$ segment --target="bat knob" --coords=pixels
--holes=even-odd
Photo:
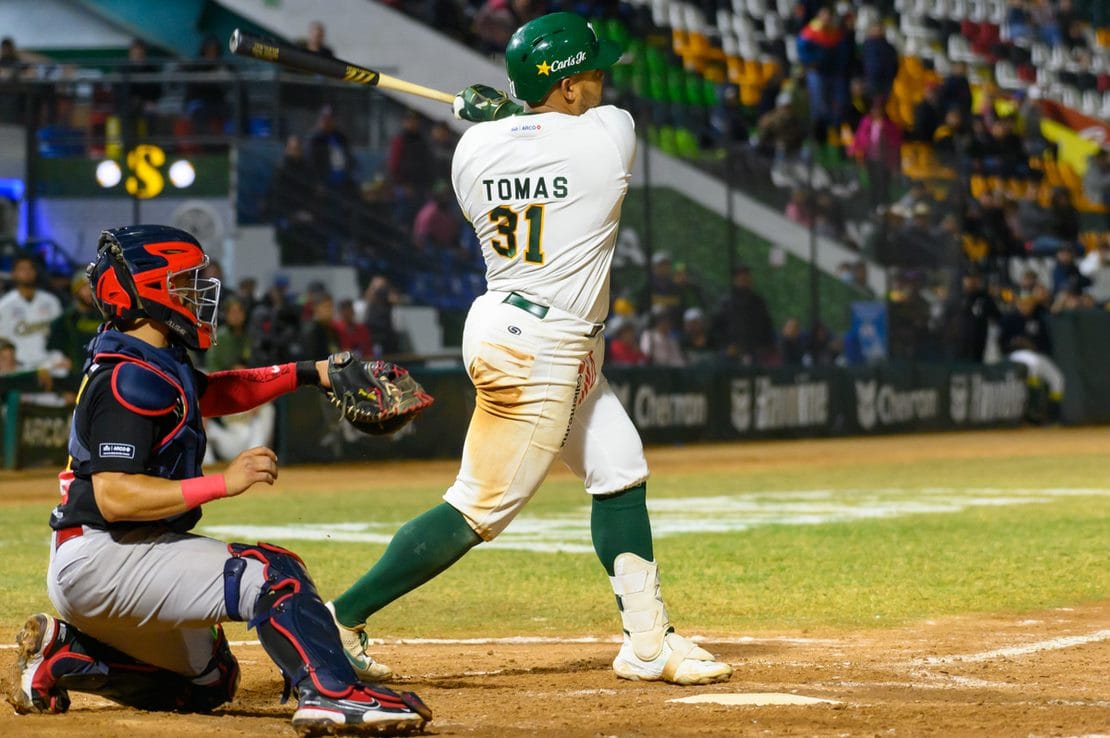
[[[237,53],[237,52],[242,40],[240,29],[236,28],[231,34],[229,40],[229,48],[232,53]]]

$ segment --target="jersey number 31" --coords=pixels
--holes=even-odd
[[[507,205],[499,205],[489,212],[489,220],[496,225],[497,230],[504,238],[492,238],[490,244],[494,251],[505,258],[512,258],[516,256],[518,249],[517,229],[522,213],[525,221],[527,247],[522,256],[527,263],[544,264],[544,254],[542,248],[542,240],[544,204],[532,204],[524,207],[520,212]]]

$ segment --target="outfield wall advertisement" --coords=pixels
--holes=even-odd
[[[811,437],[1013,426],[1021,424],[1028,397],[1023,366],[1004,363],[987,366],[963,365],[885,365],[873,368],[679,369],[645,368],[605,370],[609,383],[648,444],[740,440],[748,438]],[[279,415],[279,455],[287,463],[366,459],[454,457],[461,453],[475,392],[462,371],[416,371],[412,372],[436,398],[436,404],[393,438],[369,438],[338,421],[336,410],[317,392],[301,391],[287,398]]]
[[[815,437],[1020,425],[1029,399],[1023,366],[1004,363],[986,366],[890,364],[869,368],[683,369],[643,368],[606,370],[606,376],[647,444],[785,437]],[[474,390],[462,370],[413,370],[414,374],[436,398],[436,403],[413,423],[391,437],[367,437],[339,420],[336,410],[318,390],[302,390],[279,400],[274,442],[284,464],[366,459],[454,457],[460,455],[474,402]],[[72,408],[36,406],[16,401],[4,404],[5,466],[62,466]]]

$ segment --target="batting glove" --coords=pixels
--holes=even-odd
[[[524,112],[522,106],[512,101],[505,92],[497,90],[487,85],[476,84],[468,87],[457,94],[454,100],[453,107],[454,114],[457,119],[475,122],[483,122],[497,120]]]

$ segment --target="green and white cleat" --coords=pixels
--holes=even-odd
[[[389,680],[393,677],[393,670],[387,665],[377,661],[368,653],[369,639],[365,631],[365,626],[361,625],[354,628],[349,628],[340,623],[336,618],[334,604],[330,601],[325,604],[334,619],[339,633],[344,652],[347,657],[360,681],[371,684],[381,683]]]

